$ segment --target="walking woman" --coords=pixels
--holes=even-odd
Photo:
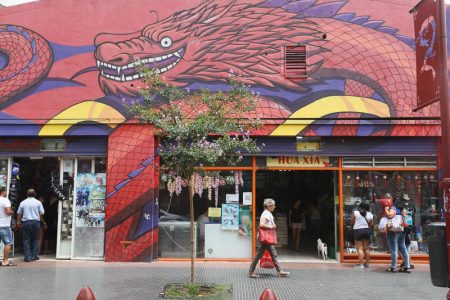
[[[254,257],[249,269],[248,276],[251,278],[257,278],[260,276],[255,273],[255,269],[258,262],[264,254],[265,250],[269,251],[273,262],[279,276],[284,277],[290,274],[289,272],[282,271],[277,259],[277,252],[274,245],[265,244],[261,244],[256,253],[255,257]],[[272,213],[275,208],[275,200],[268,198],[265,199],[263,204],[265,209],[260,218],[260,222],[259,226],[264,229],[276,229],[276,224],[274,223],[274,219]]]
[[[352,219],[354,238],[359,260],[359,264],[355,265],[354,268],[362,269],[370,267],[370,248],[369,250],[370,234],[371,228],[373,228],[373,214],[369,212],[370,207],[367,203],[361,202],[357,210],[353,211],[352,215]]]
[[[293,206],[289,211],[289,218],[288,223],[289,221],[289,227],[291,228],[292,232],[292,237],[293,241],[292,242],[293,248],[295,251],[299,251],[300,239],[301,235],[301,231],[304,230],[304,212],[302,207],[301,206],[301,200],[299,199],[294,202]]]

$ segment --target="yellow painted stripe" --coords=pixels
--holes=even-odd
[[[81,122],[89,121],[96,122],[110,126],[112,128],[116,127],[118,124],[123,123],[126,119],[119,111],[108,105],[93,101],[86,101],[70,107],[60,113],[47,122],[42,128],[39,133],[39,136],[62,136],[72,126]]]
[[[331,114],[346,112],[366,113],[381,117],[390,117],[389,106],[385,103],[373,99],[361,97],[349,96],[330,96],[328,97],[322,98],[294,112],[286,121],[278,126],[270,135],[273,136],[295,136],[308,126],[312,124],[316,120]],[[313,118],[310,120],[289,120],[296,118]]]

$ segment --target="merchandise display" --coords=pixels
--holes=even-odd
[[[378,224],[383,216],[386,203],[385,196],[387,192],[392,195],[395,207],[402,207],[404,227],[408,229],[411,245],[409,250],[413,254],[428,254],[427,239],[431,234],[426,226],[430,223],[441,220],[441,210],[443,206],[438,195],[438,187],[437,174],[433,172],[391,171],[346,171],[343,175],[344,232],[344,252],[353,253],[355,248],[353,239],[351,219],[352,213],[362,201],[368,203],[371,211],[374,215],[374,224]],[[379,231],[376,225],[371,234],[370,244],[372,252],[387,253],[388,248],[385,234]]]

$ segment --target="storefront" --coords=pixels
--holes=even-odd
[[[203,259],[221,259],[232,260],[251,259],[257,246],[256,229],[263,208],[262,203],[265,198],[272,198],[276,200],[275,218],[279,240],[278,250],[281,259],[298,261],[304,258],[316,256],[317,237],[328,244],[329,257],[345,263],[357,260],[351,229],[351,212],[362,202],[369,203],[377,224],[382,214],[381,200],[387,192],[392,194],[396,203],[404,202],[412,212],[413,223],[410,235],[411,243],[410,250],[414,261],[419,262],[427,261],[427,224],[441,218],[442,203],[439,198],[437,186],[438,179],[436,141],[432,139],[424,139],[417,145],[418,139],[384,140],[382,147],[375,147],[381,140],[359,144],[355,141],[332,140],[320,141],[320,149],[299,148],[299,143],[280,139],[274,144],[267,140],[260,156],[246,158],[239,167],[231,168],[227,167],[205,168],[226,180],[228,184],[219,187],[216,202],[215,189],[205,190],[201,198],[194,196],[195,209],[197,257]],[[166,183],[162,181],[159,186],[160,193],[159,259],[189,258],[189,236],[188,197],[187,192],[170,198],[166,189]],[[289,214],[296,200],[301,200],[301,208],[304,213],[304,223],[298,249],[293,244],[292,230],[289,226]],[[371,248],[373,261],[387,261],[389,257],[385,239],[376,229],[371,236]],[[241,177],[244,182],[236,184],[234,178]],[[283,152],[288,155],[276,155]]]
[[[106,152],[107,138],[73,137],[71,138],[5,138],[1,140],[2,146],[0,154],[0,186],[7,187],[8,194],[15,210],[20,202],[26,198],[26,189],[33,188],[37,191],[37,199],[41,200],[46,211],[44,216],[48,228],[41,231],[40,252],[44,257],[62,259],[103,259],[105,242],[106,158]],[[19,230],[15,235],[14,248],[15,255],[20,255],[22,248],[21,234]]]

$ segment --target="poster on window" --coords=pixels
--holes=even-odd
[[[76,227],[104,227],[105,211],[106,187],[106,173],[79,173],[77,179],[76,202]]]
[[[239,205],[237,204],[222,204],[222,230],[238,230],[239,226]]]
[[[239,212],[239,234],[243,236],[251,236],[252,232],[252,218],[251,214],[250,207],[246,206],[241,206]]]

